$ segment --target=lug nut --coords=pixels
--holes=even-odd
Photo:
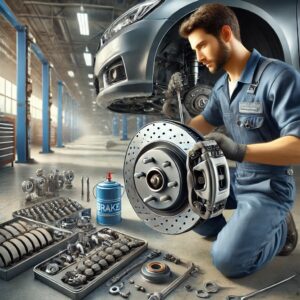
[[[145,177],[147,175],[143,172],[139,172],[141,173],[136,173],[135,172],[134,177],[138,179],[142,177]]]
[[[169,195],[165,195],[165,196],[160,197],[160,201],[162,202],[166,201],[171,200],[171,197]]]
[[[166,161],[161,165],[165,168],[171,166],[171,163],[168,161]]]
[[[177,181],[172,181],[174,182],[168,182],[167,186],[170,188],[176,187],[178,185]]]
[[[144,158],[143,161],[144,164],[147,164],[151,162],[154,162],[154,158],[152,157],[148,158]]]
[[[154,200],[156,201],[157,199],[152,195],[149,196],[143,199],[144,203],[147,203]]]

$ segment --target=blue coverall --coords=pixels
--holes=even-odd
[[[227,224],[223,215],[210,219],[205,223],[193,229],[203,236],[218,236],[212,247],[212,259],[215,266],[225,275],[229,277],[240,277],[250,274],[259,269],[272,259],[281,250],[285,243],[287,235],[286,215],[293,205],[295,198],[295,184],[292,169],[288,166],[277,166],[244,162],[237,164],[235,172],[231,174],[231,185],[227,208],[236,208]],[[210,99],[203,113],[204,118],[211,124],[217,126],[225,125],[230,137],[238,144],[249,144],[269,142],[280,137],[290,135],[300,137],[300,75],[295,69],[283,62],[275,60],[268,65],[262,75],[255,95],[246,92],[252,82],[255,69],[259,61],[265,59],[258,51],[254,49],[231,97],[228,90],[228,74],[224,74],[217,82],[213,89]]]

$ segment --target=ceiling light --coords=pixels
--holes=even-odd
[[[87,47],[86,46],[85,52],[83,54],[85,62],[87,66],[92,66],[92,56]]]
[[[88,74],[88,78],[91,79],[93,78],[93,74]]]
[[[76,82],[73,84],[77,87],[78,87],[78,83]]]
[[[89,35],[89,30],[88,15],[89,14],[85,13],[83,8],[81,5],[81,11],[77,13],[77,17],[80,31],[81,36],[82,35]]]
[[[82,95],[82,91],[79,91],[79,94]]]
[[[96,104],[96,101],[92,101],[93,104]]]
[[[93,86],[94,83],[93,82],[89,82],[89,85],[92,86]]]
[[[71,70],[70,70],[66,73],[68,73],[69,77],[74,78],[75,75],[73,71]]]

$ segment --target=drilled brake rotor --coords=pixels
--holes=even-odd
[[[200,217],[192,211],[188,203],[187,195],[186,174],[186,167],[185,163],[188,150],[198,141],[203,139],[200,134],[188,127],[180,123],[171,121],[161,121],[150,123],[144,127],[134,136],[129,144],[126,154],[124,164],[124,177],[125,187],[130,203],[137,214],[149,227],[160,232],[168,234],[180,234],[190,229],[199,221]]]

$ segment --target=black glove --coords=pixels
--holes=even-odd
[[[205,139],[210,140],[215,140],[219,146],[222,150],[226,158],[227,158],[234,161],[241,162],[243,161],[246,153],[246,147],[248,147],[244,144],[238,144],[236,143],[231,139],[225,135],[221,133],[217,132],[212,132],[205,136]]]

